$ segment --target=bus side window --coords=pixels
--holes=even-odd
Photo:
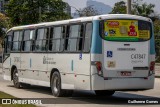
[[[34,40],[35,30],[25,30],[24,32],[23,45],[22,49],[24,52],[28,52],[32,51],[32,46],[33,42],[32,41]]]
[[[12,50],[13,51],[20,51],[21,50],[21,46],[22,36],[23,32],[21,31],[14,31],[13,36]]]
[[[70,27],[70,31],[69,35],[68,44],[67,51],[72,52],[76,52],[77,50],[77,43],[79,36],[80,38],[80,33],[81,25],[71,25]]]
[[[64,44],[64,50],[67,51],[68,45],[68,41],[70,30],[70,26],[66,26],[66,32]]]
[[[48,37],[49,32],[49,28],[39,28],[38,30],[37,28],[36,35],[35,43],[34,50],[38,52],[44,51],[43,52],[47,50],[47,43],[49,42],[47,42],[49,35]]]
[[[84,42],[84,46],[83,51],[85,52],[89,52],[90,51],[91,43],[92,29],[92,23],[87,23],[85,26],[85,33]]]
[[[50,46],[49,44],[50,48],[49,46],[49,51],[56,52],[62,51],[63,50],[62,45],[63,47],[64,40],[62,39],[63,33],[63,27],[61,26],[56,26],[58,27],[53,27],[51,28],[50,41]]]
[[[78,50],[76,51],[82,51],[83,50],[84,36],[84,24],[82,24],[80,28],[80,32],[78,33],[80,33],[79,38],[77,44],[77,46]]]

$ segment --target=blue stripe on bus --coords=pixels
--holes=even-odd
[[[155,50],[155,46],[154,35],[154,31],[152,29],[152,37],[150,41],[150,54],[153,55],[156,53]],[[153,24],[152,27],[153,29]]]
[[[74,71],[74,63],[72,59],[71,64],[71,71]]]
[[[30,57],[30,69],[32,66],[32,59]]]
[[[102,54],[102,39],[99,34],[99,21],[97,20],[98,21],[93,21],[93,28],[92,39],[91,52],[91,53],[98,54]]]

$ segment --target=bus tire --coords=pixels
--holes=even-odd
[[[104,90],[95,90],[96,95],[99,96],[112,96],[115,92],[116,91]]]
[[[61,97],[65,95],[65,90],[62,90],[61,87],[61,80],[59,72],[55,71],[52,75],[51,82],[51,88],[52,94],[56,97]]]
[[[15,67],[13,71],[13,81],[14,87],[19,88],[20,88],[20,84],[19,80],[18,71],[16,67]]]

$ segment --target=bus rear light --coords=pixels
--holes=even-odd
[[[150,71],[154,71],[155,66],[155,62],[153,60],[150,64]]]
[[[102,66],[101,62],[97,61],[99,62],[96,62],[96,66],[98,75],[102,76],[103,72],[102,74]]]
[[[152,61],[150,64],[150,68],[149,75],[155,74],[155,69],[154,71],[155,67],[155,61]]]

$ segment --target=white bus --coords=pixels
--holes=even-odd
[[[17,88],[32,85],[36,85],[48,87],[51,87],[53,95],[57,97],[71,94],[73,90],[93,90],[98,95],[113,95],[115,91],[132,90],[142,90],[153,89],[154,85],[154,78],[155,52],[153,28],[151,19],[139,16],[122,14],[110,14],[106,15],[79,18],[61,21],[51,22],[22,26],[14,27],[9,30],[5,38],[5,43],[3,63],[3,69],[4,79],[7,80],[13,81],[15,87]]]

